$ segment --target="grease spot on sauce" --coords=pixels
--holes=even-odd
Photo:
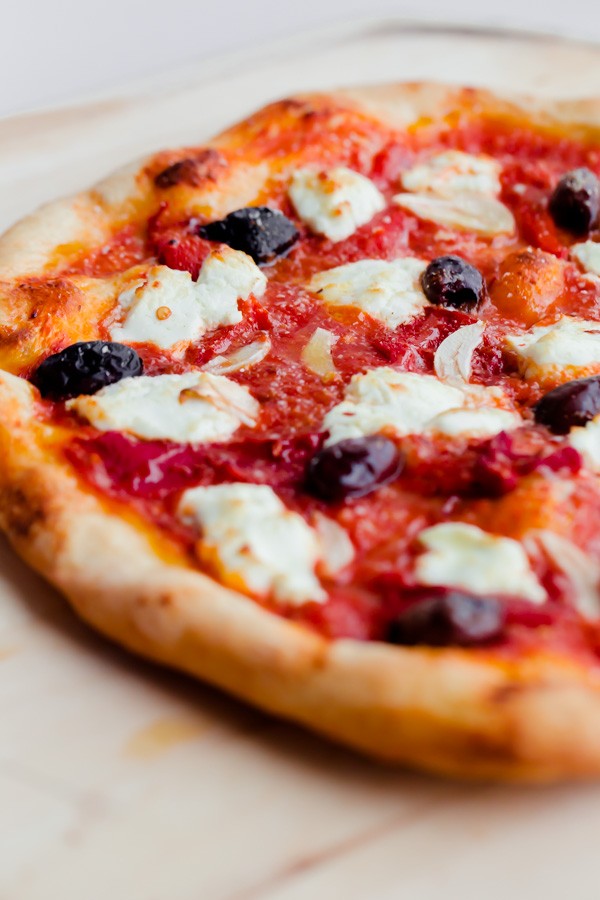
[[[181,716],[168,718],[158,719],[133,734],[127,742],[124,748],[124,754],[130,758],[142,760],[151,760],[156,759],[180,744],[197,739],[207,728],[207,724],[199,719]]]

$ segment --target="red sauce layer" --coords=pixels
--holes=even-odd
[[[248,386],[262,407],[256,429],[240,429],[232,443],[194,447],[88,430],[68,443],[67,456],[84,478],[103,494],[129,503],[192,550],[195,536],[177,521],[173,510],[183,488],[237,481],[271,485],[288,505],[310,518],[318,510],[337,520],[349,532],[356,549],[356,560],[340,579],[325,582],[330,598],[326,604],[275,610],[332,637],[382,638],[389,622],[419,596],[411,575],[418,532],[446,519],[470,521],[491,531],[519,538],[531,527],[544,527],[544,515],[563,515],[581,546],[600,554],[600,491],[595,481],[582,470],[579,455],[536,427],[478,442],[411,437],[401,441],[407,463],[400,479],[369,496],[332,507],[313,498],[305,489],[305,466],[324,440],[320,428],[324,414],[341,399],[352,374],[387,363],[408,371],[432,373],[434,352],[445,337],[475,318],[458,311],[435,308],[393,332],[367,316],[348,309],[333,312],[318,305],[301,284],[315,272],[366,258],[392,259],[410,254],[428,259],[451,252],[478,266],[486,278],[492,296],[477,314],[487,322],[485,339],[475,353],[472,382],[501,385],[526,416],[542,390],[535,382],[525,384],[502,349],[503,328],[531,324],[530,310],[498,308],[493,289],[507,254],[529,245],[565,260],[572,238],[557,229],[546,211],[549,192],[565,171],[585,164],[600,174],[599,149],[508,123],[470,120],[437,128],[423,127],[408,135],[391,135],[363,123],[343,139],[331,139],[319,157],[319,122],[307,122],[298,137],[307,161],[346,164],[372,178],[389,199],[398,188],[398,173],[419,158],[449,147],[494,156],[502,165],[502,199],[515,215],[519,235],[487,239],[427,223],[392,205],[344,241],[336,244],[314,235],[298,222],[302,237],[286,257],[265,268],[270,284],[263,298],[245,304],[242,323],[213,332],[179,360],[148,346],[139,346],[148,374],[181,371],[248,344],[261,332],[269,332],[273,349],[265,361],[232,378]],[[599,633],[572,609],[569,583],[551,560],[541,560],[537,572],[551,599],[541,608],[508,598],[508,636],[495,650],[509,655],[542,646],[596,658]],[[79,270],[94,277],[112,273],[148,257],[196,275],[212,246],[194,233],[199,220],[173,222],[167,201],[149,221],[143,251],[140,236],[126,232],[80,264]],[[548,312],[600,318],[599,291],[568,263],[565,281]],[[325,382],[305,368],[301,351],[317,326],[337,334],[333,355],[338,374]],[[264,156],[283,152],[274,135],[257,131],[245,152]],[[547,512],[548,489],[560,479],[576,485],[561,510]],[[295,217],[282,187],[276,186],[261,200]]]

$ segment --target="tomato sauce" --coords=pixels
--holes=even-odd
[[[257,428],[241,428],[230,443],[204,446],[179,445],[164,441],[144,441],[119,433],[76,433],[66,446],[67,457],[86,481],[102,494],[129,503],[192,551],[195,535],[179,523],[173,511],[183,488],[239,481],[271,485],[287,504],[310,519],[318,510],[337,520],[348,532],[356,549],[356,561],[336,579],[324,579],[329,602],[274,610],[334,638],[381,639],[389,622],[420,595],[412,577],[417,535],[424,527],[448,520],[471,521],[516,538],[525,530],[521,499],[563,479],[579,486],[560,514],[579,522],[584,543],[600,552],[594,530],[584,525],[585,511],[600,506],[600,490],[582,470],[580,454],[535,427],[477,442],[411,436],[399,442],[407,464],[398,480],[368,496],[333,506],[314,498],[306,488],[306,467],[323,442],[322,417],[341,399],[351,376],[376,366],[393,365],[408,371],[432,373],[435,350],[450,333],[476,319],[465,312],[434,307],[394,331],[352,308],[326,309],[301,285],[315,272],[366,258],[391,259],[411,254],[428,260],[443,254],[458,254],[481,269],[491,293],[477,314],[487,322],[486,336],[474,356],[472,382],[500,385],[526,416],[542,390],[535,382],[523,383],[501,345],[508,316],[494,303],[494,286],[507,255],[528,245],[565,260],[572,238],[556,228],[547,211],[548,194],[564,171],[583,164],[600,174],[599,149],[508,122],[472,119],[398,135],[358,116],[343,115],[333,124],[330,110],[301,113],[291,106],[289,114],[299,117],[296,132],[268,128],[261,119],[251,120],[241,153],[245,159],[278,158],[297,152],[304,163],[345,164],[370,177],[389,199],[400,189],[399,172],[426,155],[449,147],[494,156],[502,165],[502,199],[515,215],[519,234],[489,239],[432,225],[391,204],[346,240],[335,244],[312,234],[300,223],[301,238],[287,255],[264,269],[270,281],[264,297],[244,303],[242,323],[210,333],[179,360],[148,345],[139,347],[148,374],[181,371],[237,349],[268,331],[273,346],[265,361],[230,377],[249,388],[262,407]],[[543,647],[597,657],[599,632],[571,608],[568,583],[551,560],[539,559],[537,574],[551,598],[542,608],[509,599],[507,636],[493,651],[507,655]],[[101,278],[148,258],[197,274],[212,245],[195,234],[200,219],[173,221],[166,202],[151,219],[144,235],[128,229],[74,267],[81,273]],[[567,262],[564,283],[552,306],[552,313],[600,318],[599,290]],[[302,349],[317,326],[337,336],[332,352],[337,372],[326,380],[314,374],[302,362]],[[274,181],[271,193],[259,199],[294,215],[281,185]],[[528,324],[516,309],[510,315],[510,327]]]

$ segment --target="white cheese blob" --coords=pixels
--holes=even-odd
[[[434,193],[443,197],[456,197],[466,194],[485,194],[496,197],[501,191],[500,176],[502,168],[499,162],[491,157],[482,154],[476,155],[456,150],[448,150],[433,156],[402,173],[402,183],[405,190],[415,193]]]
[[[595,472],[600,473],[600,414],[588,422],[583,426],[576,426],[570,429],[568,437],[569,442],[581,455],[587,467]]]
[[[592,367],[600,366],[600,322],[584,320],[573,317],[564,316],[551,325],[535,326],[523,334],[505,335],[505,342],[510,349],[517,354],[520,369],[525,378],[545,378],[564,374],[564,370],[568,370],[569,377],[577,377],[577,370],[587,371]]]
[[[324,171],[303,168],[294,173],[289,189],[289,196],[300,218],[315,232],[323,235],[335,243],[347,238],[354,233],[356,229],[370,221],[376,213],[385,208],[385,199],[375,185],[366,177],[344,166],[340,166]]]
[[[505,595],[521,597],[535,603],[543,603],[547,595],[532,569],[525,551],[518,541],[490,534],[473,525],[455,522],[436,525],[421,532],[418,539],[426,550],[416,561],[415,574],[418,582],[427,585],[452,587],[483,595]]]
[[[479,408],[465,408],[449,410],[433,418],[429,423],[429,430],[453,437],[467,436],[477,438],[491,437],[503,431],[513,430],[522,424],[520,417],[517,413],[506,409],[491,407],[481,407]]]
[[[173,270],[165,266],[153,266],[143,278],[119,296],[118,304],[122,318],[110,328],[111,339],[123,342],[150,342],[162,348],[169,349],[179,343],[198,340],[204,333],[222,326],[237,324],[242,318],[237,301],[247,299],[250,295],[261,296],[265,291],[267,282],[265,276],[247,254],[225,247],[211,253],[202,266],[197,282],[193,281],[189,272]]]
[[[570,254],[581,266],[587,273],[600,277],[600,244],[590,240],[573,245],[570,249]]]
[[[100,431],[125,431],[145,439],[163,439],[186,443],[223,441],[229,439],[241,424],[254,426],[259,413],[259,405],[245,386],[241,386],[225,377],[202,372],[190,372],[182,374],[130,377],[103,388],[94,395],[82,395],[67,402],[66,406],[87,420]]]
[[[428,433],[443,433],[453,436],[473,437],[490,436],[504,430],[521,425],[520,415],[498,407],[505,399],[500,389],[466,385],[461,387],[445,384],[434,376],[400,372],[389,367],[382,367],[353,377],[346,390],[344,400],[329,411],[323,420],[323,428],[329,432],[327,446],[348,438],[354,438],[387,431],[399,436]]]
[[[319,295],[328,306],[354,306],[370,315],[392,329],[415,318],[429,304],[420,285],[420,277],[428,263],[416,258],[408,257],[391,261],[368,259],[336,267],[319,273],[312,277],[308,285],[310,291]]]
[[[297,605],[310,601],[323,602],[327,597],[314,572],[320,555],[319,542],[315,533],[299,514],[287,509],[271,488],[265,485],[234,483],[207,487],[192,488],[183,493],[178,509],[181,518],[199,526],[201,530],[198,551],[200,558],[214,569],[226,585],[281,602]]]
[[[392,201],[421,218],[443,226],[461,230],[468,230],[486,236],[514,233],[515,225],[514,218],[508,208],[497,199],[501,189],[500,179],[501,165],[493,158],[483,155],[474,155],[455,150],[450,150],[433,156],[402,173],[404,191],[394,196]]]

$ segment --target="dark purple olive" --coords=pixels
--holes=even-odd
[[[348,498],[365,496],[398,476],[404,467],[404,458],[392,440],[380,435],[372,435],[366,437],[344,440],[323,449],[312,458],[307,473],[307,486],[310,492],[318,497],[327,501],[338,502]]]
[[[497,597],[475,596],[458,590],[434,589],[431,593],[417,601],[390,623],[386,636],[387,642],[407,646],[423,645],[436,646],[474,646],[488,643],[502,636],[506,617],[505,606]]]
[[[41,363],[33,375],[32,380],[44,398],[60,401],[84,394],[94,394],[102,388],[127,377],[140,376],[143,372],[143,363],[136,351],[127,345],[112,342],[96,341],[75,343],[48,357]]]
[[[428,300],[433,304],[466,310],[473,309],[483,300],[486,291],[484,279],[478,269],[468,263],[459,256],[451,255],[438,257],[429,263],[422,276],[421,281],[423,290]]]
[[[549,200],[549,211],[556,225],[576,235],[586,235],[597,223],[600,210],[600,180],[589,168],[581,167],[566,173],[557,184]]]
[[[568,382],[553,389],[543,396],[534,407],[535,422],[544,425],[554,434],[567,434],[573,426],[583,426],[600,413],[600,376],[594,376]]]
[[[281,211],[264,206],[242,208],[231,213],[223,219],[200,226],[197,230],[199,236],[210,241],[222,242],[237,250],[245,252],[252,257],[257,264],[262,264],[270,261],[284,253],[297,241],[299,234],[295,226]]]

